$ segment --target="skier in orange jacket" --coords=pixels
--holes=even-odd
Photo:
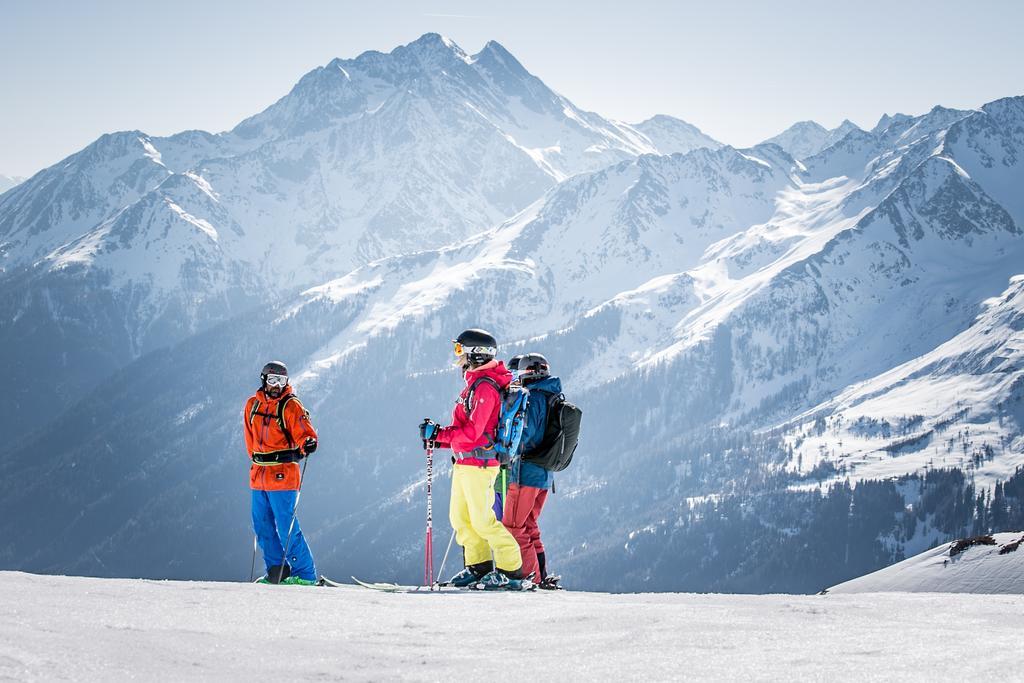
[[[243,414],[243,425],[247,451],[251,459],[250,480],[253,525],[267,570],[266,583],[313,584],[317,578],[313,557],[295,515],[295,507],[302,481],[298,461],[317,450],[318,438],[308,413],[293,392],[289,383],[287,367],[279,361],[272,361],[264,366],[261,374],[262,386],[246,403]]]

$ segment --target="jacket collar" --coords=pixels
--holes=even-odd
[[[554,394],[558,394],[562,393],[562,387],[560,378],[556,376],[550,376],[534,382],[525,382],[524,385],[529,391],[540,391]]]
[[[488,377],[496,381],[501,388],[507,387],[511,383],[512,377],[511,372],[507,369],[502,361],[493,359],[487,363],[474,369],[470,370],[465,373],[465,378],[467,385],[471,385],[476,380],[484,377]]]
[[[262,387],[257,392],[257,397],[262,401],[269,404],[278,402],[293,394],[292,386],[289,383],[277,398],[270,397]]]

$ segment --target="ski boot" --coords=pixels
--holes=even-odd
[[[536,585],[533,580],[536,574],[532,572],[528,575],[522,578],[520,570],[516,572],[509,574],[509,584],[506,589],[508,590],[531,591],[536,589]]]
[[[268,568],[267,573],[264,577],[258,580],[257,583],[268,584],[274,584],[287,583],[291,570],[289,565],[285,564],[281,565],[274,565]]]
[[[511,581],[505,573],[497,570],[494,570],[479,578],[474,587],[480,590],[504,590],[508,588]]]
[[[501,590],[522,591],[533,590],[535,586],[532,581],[533,576],[532,572],[528,577],[522,577],[519,570],[511,571],[505,571],[496,569],[483,577],[475,584],[475,588],[483,590]]]
[[[537,584],[537,588],[544,590],[565,590],[559,583],[561,576],[546,576]]]
[[[452,586],[462,588],[469,587],[481,580],[481,578],[493,570],[493,564],[489,561],[467,566],[449,580],[448,584]]]
[[[316,585],[319,583],[315,580],[304,579],[300,577],[296,576],[290,576],[280,582],[281,584],[288,585],[296,585],[311,586]]]

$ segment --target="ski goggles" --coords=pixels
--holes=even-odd
[[[272,374],[267,374],[265,381],[267,386],[280,388],[284,388],[288,383],[288,375]]]
[[[465,355],[479,354],[495,356],[498,350],[495,347],[485,346],[464,346],[458,342],[454,342],[454,354],[458,357]]]
[[[522,378],[529,378],[533,376],[549,376],[549,366],[541,364],[535,364],[525,367],[518,367],[513,373],[515,377]]]

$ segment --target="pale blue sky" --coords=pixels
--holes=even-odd
[[[1024,94],[1024,3],[1016,0],[856,2],[777,0],[742,2],[565,1],[465,2],[460,0],[293,2],[250,0],[94,1],[0,0],[0,173],[28,175],[76,151],[104,132],[136,128],[157,136],[195,127],[220,132],[284,95],[303,73],[336,57],[353,57],[368,49],[387,51],[430,31],[443,33],[472,54],[491,38],[500,42],[546,83],[582,107],[620,120],[637,121],[662,112],[688,120],[720,140],[738,146],[751,145],[804,118],[832,127],[846,117],[867,128],[884,112],[922,113],[936,104],[968,108],[1004,96]]]

